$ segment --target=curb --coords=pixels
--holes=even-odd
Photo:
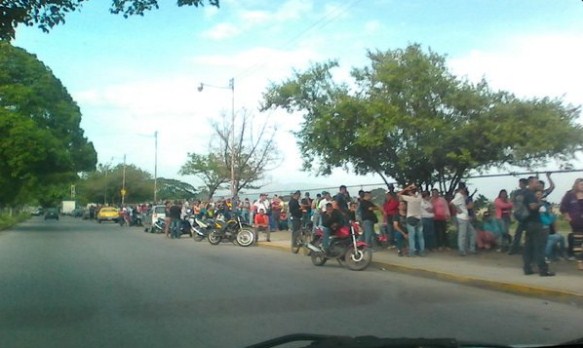
[[[450,273],[430,270],[413,267],[385,262],[373,261],[372,265],[382,270],[386,270],[433,279],[491,290],[512,294],[545,299],[570,304],[574,304],[583,306],[583,294],[576,293],[568,291],[553,289],[543,287],[497,281],[475,277],[464,276]],[[283,251],[290,252],[289,247],[263,242],[258,242],[256,246]]]

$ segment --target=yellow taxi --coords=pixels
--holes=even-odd
[[[118,222],[118,221],[120,217],[118,209],[117,209],[113,207],[102,207],[99,211],[97,215],[97,222],[100,223],[103,221],[109,221]]]

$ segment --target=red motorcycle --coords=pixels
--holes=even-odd
[[[314,235],[314,240],[307,245],[311,252],[310,254],[312,262],[315,266],[321,266],[325,264],[328,259],[336,258],[340,265],[347,267],[351,270],[358,271],[366,269],[372,261],[372,253],[368,246],[365,242],[357,240],[359,228],[358,224],[353,223],[349,226],[344,226],[338,229],[335,234],[330,236],[330,244],[329,249],[325,252],[321,249],[321,245],[323,236],[323,232],[321,228],[317,228]]]

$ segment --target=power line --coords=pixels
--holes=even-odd
[[[286,42],[278,47],[278,49],[284,49],[288,47],[292,44],[296,42],[306,34],[311,31],[317,28],[323,28],[329,24],[348,11],[352,7],[358,3],[363,0],[354,0],[350,2],[327,13],[315,22],[313,23]],[[253,74],[261,68],[265,66],[266,61],[262,61],[264,62],[257,63],[248,68],[241,73],[236,76],[237,79],[241,79],[246,76]]]

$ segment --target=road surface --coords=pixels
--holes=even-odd
[[[0,347],[241,347],[282,335],[301,332],[348,335],[374,335],[384,337],[454,337],[458,339],[496,343],[557,343],[582,336],[583,311],[574,305],[563,304],[512,295],[374,269],[358,272],[347,271],[333,262],[323,267],[314,267],[307,257],[259,247],[243,248],[228,244],[212,246],[205,242],[197,243],[185,236],[180,240],[172,240],[134,228],[121,227],[114,224],[100,224],[65,217],[57,221],[34,218],[12,230],[0,233]]]

